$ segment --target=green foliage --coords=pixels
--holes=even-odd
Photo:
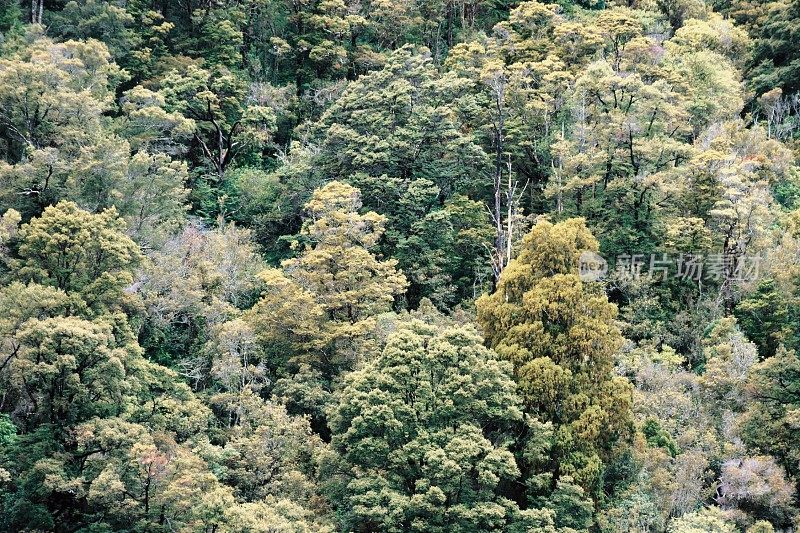
[[[751,60],[752,64],[751,83],[757,93],[762,94],[778,86],[788,92],[796,92],[800,87],[797,70],[798,57],[797,52],[798,33],[795,22],[800,16],[796,2],[776,2],[757,6],[756,16],[752,20],[752,32],[755,41]]]
[[[81,141],[91,137],[98,127],[103,113],[113,108],[114,88],[124,77],[124,72],[112,61],[106,45],[97,41],[69,41],[59,44],[38,35],[32,28],[28,36],[33,42],[18,51],[6,55],[0,62],[0,115],[3,121],[6,143],[3,154],[12,164],[23,158],[27,149],[37,150],[79,145]]]
[[[19,3],[14,0],[4,0],[0,5],[0,31],[4,34],[9,33],[7,32],[18,30],[22,24],[23,13]]]
[[[304,531],[765,532],[797,528],[798,461],[798,300],[800,222],[797,153],[800,118],[797,0],[721,0],[456,2],[451,0],[248,0],[207,3],[86,0],[0,2],[0,458],[0,531]],[[580,275],[582,254],[602,254],[610,269],[597,279]],[[685,254],[706,258],[700,277],[681,276]],[[651,272],[650,256],[671,261],[664,276]]]
[[[101,41],[106,45],[114,58],[118,60],[130,54],[139,43],[141,36],[131,29],[135,18],[123,8],[110,3],[93,0],[83,0],[79,2],[73,0],[67,3],[61,11],[54,13],[48,23],[57,29],[59,36],[65,39],[81,39],[85,40],[91,38]]]
[[[731,533],[736,530],[733,524],[726,520],[722,512],[717,507],[704,508],[703,510],[685,515],[674,521],[670,529],[671,532],[678,533],[712,532],[719,533]]]
[[[523,417],[510,375],[510,364],[498,362],[474,332],[466,328],[443,330],[415,321],[390,337],[381,355],[361,369],[351,374],[337,399],[338,404],[331,418],[332,444],[338,456],[332,458],[331,470],[336,472],[338,462],[348,475],[335,478],[331,489],[339,496],[344,528],[367,524],[372,530],[389,531],[406,528],[429,531],[486,531],[523,529],[544,518],[518,509],[515,504],[501,495],[500,483],[520,475],[513,456],[507,448],[514,425],[522,423]]]
[[[323,349],[321,354],[310,354],[328,376],[352,365],[355,357],[351,345],[368,332],[374,323],[374,316],[391,309],[396,295],[402,292],[407,283],[404,275],[396,270],[397,260],[381,260],[371,252],[383,234],[386,218],[374,212],[359,214],[361,199],[360,191],[346,184],[334,181],[317,190],[306,205],[308,216],[300,233],[307,243],[298,257],[284,261],[282,265],[292,282],[299,288],[310,293],[325,319],[324,325],[316,334]],[[267,312],[273,311],[264,307]]]
[[[794,299],[784,291],[776,284],[775,280],[766,279],[761,281],[755,291],[737,305],[735,313],[744,332],[759,347],[759,354],[763,357],[769,357],[774,355],[781,343],[793,348],[797,346],[797,319],[791,303]]]
[[[749,444],[755,449],[774,456],[779,459],[790,475],[795,475],[797,471],[796,460],[798,431],[793,421],[797,414],[797,407],[800,403],[800,394],[797,389],[800,384],[800,361],[793,351],[780,349],[775,355],[758,364],[753,370],[750,385],[753,390],[754,401],[745,421],[743,433]]]
[[[569,476],[565,476],[558,480],[556,487],[547,500],[547,506],[555,511],[556,518],[555,523],[559,529],[566,530],[584,531],[590,529],[594,523],[593,516],[593,503],[582,488],[574,484]]]
[[[249,232],[233,225],[226,226],[208,231],[198,226],[188,226],[156,253],[151,254],[137,289],[143,300],[144,312],[140,341],[151,359],[163,364],[174,365],[181,361],[190,368],[197,365],[205,367],[207,362],[202,351],[212,331],[223,322],[236,316],[237,310],[252,306],[262,287],[257,276],[264,266],[250,240]]]
[[[597,250],[597,243],[581,219],[571,219],[557,224],[540,221],[525,238],[520,252],[503,273],[494,294],[482,296],[478,301],[478,321],[482,325],[490,344],[500,356],[512,362],[527,411],[541,420],[554,423],[556,442],[549,467],[554,476],[572,475],[576,484],[591,493],[601,487],[603,465],[615,457],[630,439],[632,422],[630,385],[612,374],[613,358],[623,339],[615,323],[616,309],[594,285],[582,282],[578,274],[578,260],[582,252]]]
[[[19,258],[11,262],[12,271],[17,279],[52,287],[70,294],[77,294],[91,306],[108,305],[119,299],[119,292],[133,281],[132,272],[141,260],[141,254],[137,245],[121,232],[126,228],[113,208],[96,215],[89,214],[70,202],[62,202],[55,206],[46,208],[42,216],[21,227],[19,233],[20,245],[18,249]]]
[[[678,449],[676,444],[669,434],[661,428],[657,420],[653,419],[647,419],[642,429],[642,432],[650,446],[658,447],[666,449],[673,458],[678,454]]]
[[[415,308],[422,298],[427,298],[443,309],[447,309],[480,293],[490,276],[488,252],[494,233],[485,216],[483,205],[464,196],[458,195],[447,201],[442,208],[428,213],[411,225],[408,236],[399,241],[396,254],[399,264],[409,277],[410,285],[407,295],[410,305]]]

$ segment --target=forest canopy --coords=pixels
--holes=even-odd
[[[796,0],[596,0],[516,1],[440,0],[0,0],[0,532],[258,532],[765,533],[800,529],[800,2]]]

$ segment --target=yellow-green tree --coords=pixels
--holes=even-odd
[[[275,392],[284,397],[292,410],[312,414],[315,429],[325,432],[325,403],[329,400],[331,381],[344,370],[352,370],[363,354],[369,352],[370,336],[375,328],[377,316],[390,310],[407,285],[406,277],[396,269],[397,260],[383,260],[371,251],[383,234],[386,218],[372,211],[360,214],[361,196],[359,190],[349,185],[334,181],[315,191],[306,208],[307,216],[298,239],[304,243],[297,257],[282,262],[283,271],[269,269],[261,276],[267,286],[262,298],[246,316],[275,370],[284,377],[277,382]]]
[[[511,361],[527,412],[554,425],[555,441],[549,464],[543,468],[551,474],[553,483],[562,476],[571,476],[577,484],[596,494],[602,484],[603,470],[619,453],[631,436],[631,387],[627,381],[613,375],[613,356],[622,346],[623,338],[615,322],[617,310],[607,299],[600,286],[582,281],[578,273],[578,260],[583,251],[597,251],[598,244],[581,219],[570,219],[556,224],[540,221],[524,239],[518,257],[512,261],[501,277],[495,292],[477,300],[478,320],[483,327],[488,342],[500,356]]]
[[[307,243],[298,257],[285,261],[283,267],[287,277],[304,291],[309,292],[323,313],[324,323],[318,334],[322,345],[313,357],[327,372],[353,364],[352,341],[368,333],[374,324],[374,315],[391,310],[396,297],[407,287],[405,276],[396,269],[397,260],[382,260],[370,251],[377,243],[384,231],[386,218],[374,212],[360,214],[361,196],[358,189],[340,182],[332,182],[315,192],[306,206],[307,216],[300,237]]]
[[[46,208],[42,216],[23,226],[17,235],[21,241],[18,251],[19,258],[10,263],[16,278],[55,288],[70,294],[77,294],[89,306],[109,306],[120,299],[120,291],[133,281],[133,271],[142,260],[140,249],[131,239],[124,235],[125,225],[113,208],[94,215],[82,210],[74,202],[61,202],[55,206]]]

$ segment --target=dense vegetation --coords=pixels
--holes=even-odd
[[[137,532],[229,532],[735,532],[795,531],[800,525],[800,8],[799,0],[560,0],[555,3],[463,0],[0,0],[0,531]]]

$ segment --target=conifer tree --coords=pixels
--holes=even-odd
[[[494,293],[482,296],[477,302],[478,318],[489,344],[503,358],[512,362],[526,411],[544,422],[552,422],[555,433],[555,443],[548,469],[554,482],[563,476],[571,476],[576,483],[595,495],[602,489],[604,469],[621,453],[632,434],[631,388],[625,379],[613,376],[613,358],[624,342],[615,321],[618,310],[607,299],[599,285],[582,281],[578,273],[578,262],[582,252],[597,250],[597,243],[581,219],[570,219],[556,224],[540,221],[524,239],[519,254],[504,272]]]

